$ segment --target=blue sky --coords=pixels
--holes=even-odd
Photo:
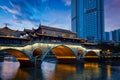
[[[4,26],[6,22],[11,29],[19,30],[23,30],[25,28],[29,29],[36,28],[37,28],[40,23],[44,25],[60,28],[66,29],[70,30],[71,28],[71,0],[0,0],[0,27],[4,27]],[[119,17],[120,11],[120,0],[105,0],[105,30],[108,31],[120,28],[120,15]]]

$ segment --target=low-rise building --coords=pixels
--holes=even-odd
[[[75,38],[76,33],[69,30],[68,30],[57,28],[52,27],[48,26],[41,25],[38,27],[39,28],[35,30],[36,33],[40,33],[41,34],[53,36],[57,37],[70,38]]]

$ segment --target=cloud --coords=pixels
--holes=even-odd
[[[29,26],[30,27],[34,25],[34,26],[39,25],[40,22],[41,24],[55,27],[63,28],[67,29],[68,26],[69,28],[71,24],[70,21],[71,20],[69,16],[69,19],[68,16],[70,13],[70,8],[71,0],[9,0],[7,4],[5,2],[0,8],[4,10],[5,10],[10,13],[10,16],[12,13],[12,17],[11,15],[13,21],[10,22],[14,22],[11,24],[15,24],[17,26],[18,23],[18,26],[22,26],[21,25],[25,27]],[[7,7],[2,7],[5,6]]]
[[[60,11],[52,10],[54,11],[48,10],[46,14],[45,12],[42,16],[42,18],[41,22],[43,25],[47,25],[52,27],[56,27],[66,29],[71,29],[68,27],[71,27],[71,23],[69,22],[71,22],[71,18],[70,15],[71,15],[69,11]],[[48,15],[50,16],[45,16]],[[49,7],[49,9],[50,9],[50,8]]]
[[[15,14],[19,14],[19,12],[18,11],[14,9],[10,9],[9,7],[5,6],[0,6],[0,8],[9,12],[10,13]]]
[[[71,0],[61,0],[63,1],[65,6],[70,6],[71,4]]]
[[[41,0],[34,0],[36,1],[32,0],[9,0],[9,4],[8,2],[9,5],[3,4],[5,5],[0,6],[1,9],[5,10],[14,16],[12,16],[13,18],[14,19],[18,22],[22,22],[22,20],[26,21],[30,21],[32,23],[38,23],[38,25],[40,21],[40,17],[37,17],[40,16],[41,6]],[[36,14],[37,11],[37,15]]]

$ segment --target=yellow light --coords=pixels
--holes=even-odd
[[[107,75],[109,79],[110,80],[111,74],[111,66],[109,65],[107,65]]]
[[[57,56],[58,59],[75,59],[77,57],[73,56]]]
[[[85,56],[85,58],[98,58],[98,56]]]
[[[31,60],[28,58],[15,58],[18,60]]]
[[[111,52],[111,50],[109,48],[107,51],[107,54],[110,54]]]

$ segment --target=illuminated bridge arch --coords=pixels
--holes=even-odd
[[[87,59],[98,59],[100,57],[96,54],[97,53],[93,51],[89,51],[85,54],[84,58]]]
[[[33,57],[41,56],[42,54],[42,50],[39,48],[35,48],[37,49],[34,49],[33,53]]]
[[[73,51],[68,47],[64,45],[58,45],[58,46],[51,48],[48,53],[46,53],[45,56],[48,54],[49,54],[49,52],[51,52],[55,55],[58,60],[64,60],[62,59],[67,60],[65,59],[69,60],[72,59],[70,60],[76,59],[76,57]],[[46,57],[44,57],[44,58],[45,58]]]
[[[29,66],[33,66],[33,65],[30,60],[30,59],[26,54],[21,51],[14,49],[5,49],[0,51],[8,52],[7,53],[12,55],[12,56],[16,57],[16,58],[20,63],[21,68],[22,67],[25,66],[25,67]]]

